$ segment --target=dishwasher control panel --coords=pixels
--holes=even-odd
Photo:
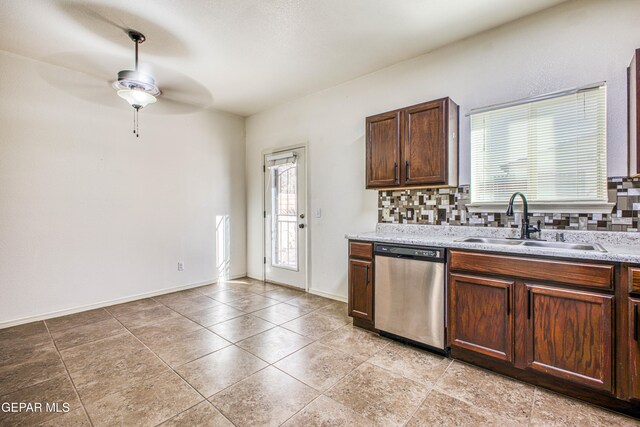
[[[375,250],[374,248],[375,255],[405,258],[421,259],[437,261],[439,260],[444,262],[445,254],[445,248],[429,248],[423,247],[401,246],[386,244],[375,244]]]

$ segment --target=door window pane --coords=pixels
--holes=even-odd
[[[288,163],[271,167],[272,197],[271,203],[272,211],[272,251],[271,262],[273,266],[298,270],[297,211],[297,167],[295,163]]]

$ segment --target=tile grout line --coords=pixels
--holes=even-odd
[[[114,306],[102,307],[105,311],[124,328],[124,331],[105,337],[89,341],[88,342],[69,347],[69,349],[92,343],[116,336],[121,334],[124,335],[125,331],[139,342],[163,363],[166,367],[180,378],[193,390],[199,395],[202,396],[203,400],[188,408],[162,421],[161,424],[189,410],[203,402],[208,402],[230,422],[235,425],[206,397],[196,389],[184,378],[155,352],[149,347],[139,338],[112,313],[109,308]],[[68,377],[72,384],[75,393],[90,424],[93,425],[93,422],[90,417],[84,403],[77,390],[77,388],[63,359],[59,349],[44,319],[43,322],[49,336],[64,367]],[[265,369],[270,366],[272,366],[279,371],[296,380],[308,386],[308,385],[276,367],[274,364],[294,353],[301,350],[314,343],[319,341],[327,335],[349,324],[346,324],[327,333],[317,338],[308,337],[292,330],[291,332],[313,340],[311,342],[290,354],[279,359],[273,363],[270,363],[262,359],[255,355],[254,356],[268,364],[263,368],[250,375],[250,376]],[[286,304],[286,301],[281,301],[272,298],[271,299],[277,302],[275,304],[250,312],[242,312],[245,313],[237,317],[248,315],[273,324],[275,326],[246,338],[242,340],[250,338],[277,327],[281,327],[289,331],[290,330],[282,326],[283,325],[273,323],[252,314],[254,312],[281,304]],[[150,299],[158,303],[174,312],[183,318],[190,321],[215,334],[221,336],[210,330],[210,329],[192,320],[185,315],[179,312],[161,301],[156,300],[154,296],[147,298],[143,298],[133,301],[140,301],[146,299]],[[244,351],[248,351],[241,347],[237,346],[237,342],[232,342],[226,339],[230,344],[222,348],[179,365],[181,366],[207,356],[225,348],[232,346],[234,346]],[[227,303],[215,299],[203,293],[196,288],[192,288],[196,293],[224,305],[235,309],[239,311],[243,311]],[[316,312],[334,303],[335,301],[314,309],[308,312],[289,320],[285,323],[292,321]],[[245,378],[230,385],[211,396],[211,397],[247,379]],[[242,289],[255,295],[264,296],[265,298],[269,298],[263,294],[259,294],[248,289]],[[152,380],[162,374],[158,374],[144,379],[148,380]],[[305,292],[300,296],[287,300],[290,301],[308,294]],[[321,313],[316,313],[328,318],[332,316]],[[301,308],[292,304],[287,304],[287,305],[299,308]],[[315,400],[323,394],[320,392],[319,396],[312,400]],[[98,322],[88,322],[87,324],[93,324]],[[74,327],[65,329],[68,330],[73,329]],[[216,323],[218,324],[227,321],[226,319],[225,321]],[[128,388],[136,387],[134,385]],[[171,292],[167,294],[174,293],[175,292]],[[233,318],[227,320],[233,320]],[[311,388],[315,390],[312,386]],[[115,392],[109,394],[114,394]],[[183,291],[175,291],[179,292]]]
[[[453,360],[448,357],[444,357],[449,360],[449,363],[445,369],[440,375],[433,383],[429,389],[427,393],[420,403],[403,424],[403,426],[407,426],[411,421],[415,415],[420,409],[435,389],[436,385],[449,369],[453,362]],[[405,378],[404,375],[400,375]],[[374,366],[378,366],[373,364],[372,364]],[[384,369],[386,368],[378,367]]]
[[[58,351],[64,351],[88,344],[94,343],[101,340],[119,335],[125,333],[125,331],[119,331],[107,336],[91,339],[88,341],[79,343],[65,348],[59,349],[57,344],[55,343],[55,339],[49,329],[48,325],[46,325],[49,333]],[[59,332],[64,332],[84,326],[93,325],[97,324],[102,322],[111,320],[110,318],[105,320],[90,322],[84,324],[65,329]],[[117,321],[121,324],[111,313],[105,310],[112,318],[112,319]]]
[[[196,389],[182,376],[174,369],[170,366],[156,353],[143,342],[130,330],[118,319],[116,318],[117,321],[137,340],[146,348],[151,352],[164,364],[181,379],[192,389],[201,396],[202,396],[203,400],[188,408],[164,420],[157,425],[159,425],[169,420],[174,418],[198,405],[203,402],[207,402],[213,406],[222,416],[235,426],[235,424],[216,406],[205,396]],[[218,336],[221,335],[216,334],[207,327],[205,327],[194,321],[190,319],[185,315],[168,306],[161,301],[157,301],[152,297],[154,301],[168,308],[182,317],[199,325],[213,333]],[[207,354],[199,357],[190,361],[186,362],[180,366],[187,364],[200,359],[216,352],[223,349],[228,348],[231,346],[235,346],[240,349],[245,350],[238,346],[235,343],[228,340],[223,337],[220,337],[231,343],[229,345],[224,347]],[[199,288],[193,288],[202,295],[213,300],[222,304],[230,307],[235,308],[221,301],[215,299],[203,294],[199,291],[196,290]],[[244,379],[238,381],[234,383],[214,394],[214,395],[219,393],[244,380]],[[262,370],[271,365],[267,364],[265,367],[255,372],[257,373]],[[251,313],[246,313],[243,315],[248,315]],[[156,376],[149,378],[155,378]],[[269,330],[274,328],[270,328]]]
[[[89,414],[73,380],[71,376],[68,368],[55,341],[47,324],[46,321],[42,321],[45,327],[53,345],[56,350],[61,361],[69,379],[72,385],[77,398],[80,403],[80,405],[84,412],[91,426],[95,425],[94,424]],[[58,418],[57,416],[53,419]]]
[[[139,342],[148,350],[153,354],[171,371],[176,375],[183,381],[193,390],[199,395],[202,396],[203,400],[198,402],[194,405],[168,418],[161,421],[157,426],[183,413],[204,401],[208,401],[206,397],[197,390],[187,381],[180,375],[170,366],[156,353],[150,348],[141,340],[118,319],[116,319],[129,333],[132,336]],[[162,373],[144,379],[151,380],[160,376]],[[128,388],[129,389],[135,387],[134,385]],[[177,313],[182,316],[187,318],[179,313]],[[223,347],[225,348],[229,346]],[[158,303],[162,304],[161,302]]]
[[[403,425],[405,426],[409,424],[415,415],[420,409],[435,389],[436,384],[443,378],[453,363],[453,359],[446,357],[450,361],[446,368],[438,378],[434,381],[429,390],[424,398],[416,408],[411,414],[408,419]],[[376,366],[378,365],[373,365]]]
[[[223,392],[228,389],[254,375],[259,372],[264,370],[268,368],[268,367],[272,367],[293,379],[310,388],[319,393],[318,395],[307,404],[293,414],[282,423],[280,425],[284,424],[303,410],[316,400],[322,396],[324,396],[324,392],[316,389],[310,385],[286,372],[279,368],[275,364],[288,357],[294,354],[315,343],[320,343],[320,340],[329,334],[326,334],[316,339],[297,333],[299,332],[291,331],[288,329],[283,327],[286,330],[294,333],[303,337],[308,338],[312,340],[311,342],[293,352],[279,359],[272,363],[265,360],[245,349],[239,346],[235,343],[231,344],[242,350],[246,351],[261,360],[268,364],[261,369],[242,379],[232,384],[217,392],[213,395],[211,397]],[[308,313],[303,314],[293,319],[288,321],[291,321],[324,308],[323,306]],[[222,410],[216,406],[211,401],[207,399],[212,405],[222,413]],[[354,368],[348,373],[341,377],[336,383],[336,384],[349,374]],[[271,330],[276,328],[271,328],[270,330],[264,331],[252,336],[252,337]],[[329,332],[331,333],[347,325],[345,325]],[[276,324],[276,327],[281,327],[283,326]],[[284,303],[283,301],[279,303]],[[260,311],[259,309],[255,311]],[[266,320],[265,318],[261,320]],[[247,339],[252,338],[248,337]],[[258,317],[259,316],[253,316]]]
[[[321,397],[325,397],[321,391],[318,395],[307,404],[305,405],[299,410],[293,414],[281,423],[278,425],[281,426],[285,424],[290,420],[295,417],[302,412],[308,407]]]

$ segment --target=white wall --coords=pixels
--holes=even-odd
[[[463,116],[472,108],[606,80],[608,84],[608,176],[617,176],[626,174],[626,69],[635,48],[640,47],[637,19],[640,14],[640,2],[633,0],[572,1],[570,2],[363,77],[260,113],[247,119],[247,196],[248,274],[261,277],[261,149],[305,142],[309,144],[309,179],[310,213],[322,207],[323,216],[319,220],[310,215],[311,257],[311,289],[345,298],[347,287],[347,248],[344,233],[372,230],[377,220],[377,192],[364,190],[364,120],[366,116],[448,95],[461,106],[460,159],[460,183],[469,184],[469,119]]]
[[[244,119],[234,115],[205,111],[184,115],[152,115],[152,105],[140,113],[140,139],[132,135],[132,113],[113,92],[114,106],[105,106],[75,97],[47,83],[42,75],[59,75],[60,70],[0,51],[0,324],[25,318],[216,279],[215,226],[216,215],[230,215],[231,275],[240,275],[246,272],[246,248]],[[177,272],[178,260],[185,262],[185,271]]]

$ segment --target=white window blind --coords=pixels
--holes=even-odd
[[[508,202],[510,196],[517,191],[522,191],[530,202],[555,204],[568,202],[597,203],[607,203],[606,138],[606,85],[595,87],[557,96],[471,114],[471,199],[472,205]]]

